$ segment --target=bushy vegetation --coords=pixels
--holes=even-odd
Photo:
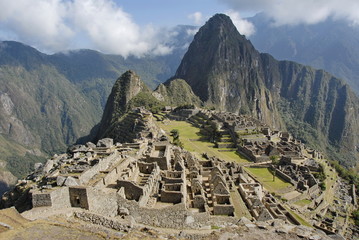
[[[183,143],[180,141],[179,136],[180,138],[179,131],[178,129],[174,129],[170,131],[170,133],[173,138],[173,144],[178,146],[182,148],[183,148]]]
[[[11,173],[12,172],[16,177],[21,178],[23,178],[30,172],[34,170],[34,164],[38,162],[40,162],[44,163],[46,160],[46,158],[33,155],[27,152],[25,156],[11,156],[7,158],[7,167]]]
[[[174,110],[175,112],[183,109],[195,109],[195,106],[192,104],[183,104],[185,105],[181,105],[175,108]]]
[[[359,209],[355,209],[357,210],[353,211],[352,215],[355,222],[355,225],[358,226],[359,226]]]
[[[334,167],[340,177],[344,178],[345,180],[349,181],[350,184],[354,184],[356,187],[356,193],[359,194],[359,188],[358,190],[359,184],[359,174],[353,169],[347,169],[340,165],[341,164],[337,161],[330,161],[331,166]]]
[[[164,103],[163,103],[158,100],[149,92],[139,92],[135,97],[131,99],[128,105],[128,109],[131,109],[137,107],[145,107],[145,108],[153,113],[159,113],[163,108],[164,107]]]

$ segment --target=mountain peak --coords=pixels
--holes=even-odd
[[[207,22],[196,34],[176,73],[174,78],[180,78],[185,80],[192,88],[195,94],[204,102],[210,105],[214,105],[220,109],[238,112],[238,99],[232,99],[231,96],[238,96],[238,94],[230,94],[231,89],[234,90],[234,86],[225,85],[226,79],[230,78],[232,83],[242,85],[242,83],[247,77],[242,74],[246,73],[243,71],[244,67],[253,68],[258,67],[258,62],[259,54],[245,37],[239,33],[229,17],[223,14],[217,14],[210,18]],[[238,69],[239,65],[243,67]]]
[[[104,112],[99,129],[99,133],[104,132],[110,126],[113,121],[115,121],[125,113],[127,109],[129,103],[131,99],[141,92],[150,92],[149,88],[143,83],[138,75],[132,70],[128,70],[119,77],[116,81],[113,87],[110,95],[107,101]]]

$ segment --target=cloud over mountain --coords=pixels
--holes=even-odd
[[[291,25],[303,23],[308,24],[314,24],[326,20],[327,18],[344,19],[348,21],[352,24],[359,24],[359,2],[356,0],[343,0],[341,1],[333,0],[259,0],[217,0],[227,4],[232,9],[236,11],[264,12],[274,19],[276,25],[290,24]]]
[[[15,40],[27,42],[43,50],[50,52],[59,51],[77,47],[76,42],[87,42],[87,47],[96,49],[106,53],[110,53],[119,54],[125,57],[131,55],[140,56],[150,53],[161,55],[169,53],[172,49],[166,45],[163,38],[159,38],[159,32],[163,32],[163,29],[159,29],[149,25],[142,28],[134,22],[130,14],[126,13],[123,9],[115,4],[113,0],[75,0],[71,1],[53,0],[35,0],[31,1],[23,0],[0,0],[0,38],[7,36],[14,36]]]

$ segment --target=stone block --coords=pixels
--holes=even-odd
[[[95,147],[96,149],[96,145],[95,144],[91,142],[88,142],[84,145],[86,145],[86,147],[94,149]]]
[[[52,168],[54,167],[54,162],[55,164],[54,160],[48,160],[45,165],[43,169],[44,174],[45,173],[49,173]]]
[[[105,138],[100,140],[99,140],[97,144],[97,147],[102,147],[111,148],[113,145],[113,139],[109,138]]]
[[[120,216],[128,216],[130,214],[128,209],[126,208],[119,208],[118,213]]]
[[[63,186],[66,180],[66,177],[62,176],[58,176],[56,180],[57,186]]]
[[[65,186],[77,186],[79,185],[78,180],[70,176],[71,177],[67,177],[66,181],[64,183]]]

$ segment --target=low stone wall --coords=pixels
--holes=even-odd
[[[297,184],[297,182],[295,181],[289,176],[281,171],[277,169],[275,170],[276,172],[276,176],[278,176],[284,180],[290,183],[294,186],[298,185]]]
[[[103,191],[99,189],[93,188],[87,188],[87,192],[89,209],[90,211],[106,216],[113,217],[118,215],[117,193],[113,191],[114,192]]]
[[[189,212],[186,208],[184,203],[176,204],[172,206],[166,207],[160,209],[156,209],[140,208],[138,204],[134,201],[130,201],[119,197],[119,208],[126,208],[129,210],[130,216],[134,217],[136,222],[144,224],[158,227],[180,229],[186,228],[189,229],[197,229],[206,228],[210,227],[211,215],[207,212],[199,213],[195,213]]]
[[[33,207],[37,207],[52,206],[51,196],[49,192],[45,193],[39,192],[33,192],[32,195],[32,203]]]
[[[74,212],[74,216],[77,218],[90,223],[100,225],[109,228],[119,231],[127,232],[133,227],[133,223],[129,220],[122,220],[120,221],[116,219],[113,219],[102,216],[95,214],[87,212]]]
[[[110,165],[116,164],[116,162],[121,160],[120,156],[118,152],[114,152],[116,153],[113,153],[109,156],[99,161],[99,163],[86,171],[79,177],[79,180],[81,184],[87,184],[88,181],[101,171],[104,171],[108,169]]]
[[[51,192],[51,194],[52,206],[58,208],[66,208],[71,207],[70,200],[69,192],[69,188],[67,187],[62,187],[60,188],[55,190]]]

